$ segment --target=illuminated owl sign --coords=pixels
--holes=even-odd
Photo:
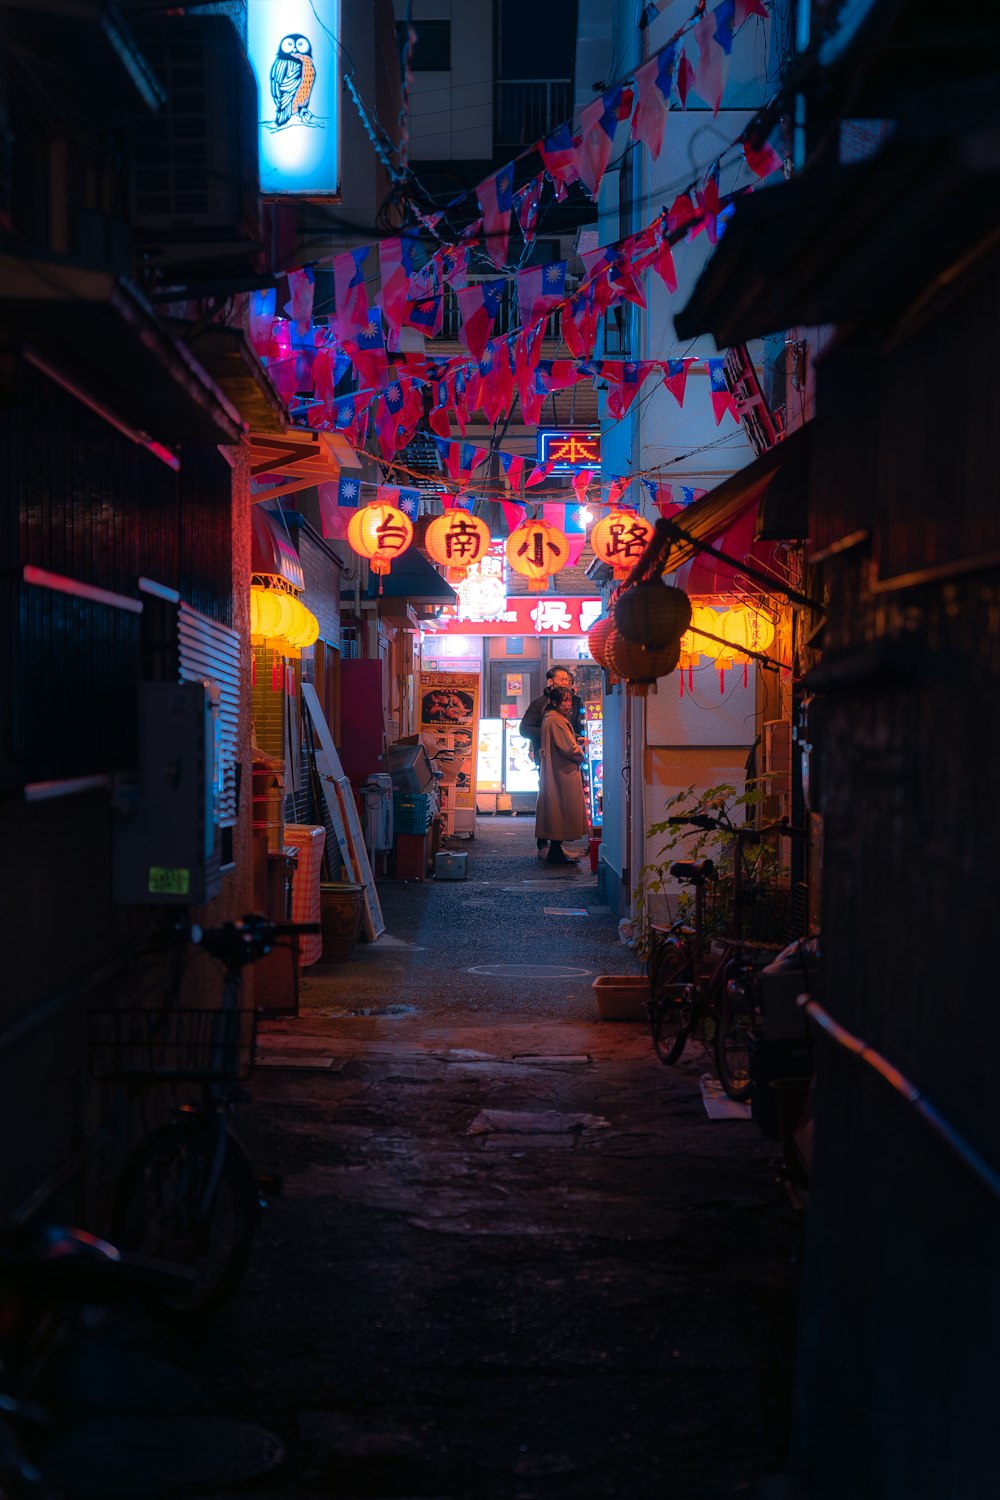
[[[315,199],[340,200],[340,0],[254,0],[248,7],[248,54],[257,80],[259,101],[258,145],[261,195],[271,198],[300,196]]]

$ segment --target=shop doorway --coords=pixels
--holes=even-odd
[[[489,663],[488,703],[487,717],[511,720],[517,724],[532,701],[542,693],[542,665],[539,659],[514,658],[493,659]]]

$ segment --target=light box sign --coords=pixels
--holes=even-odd
[[[552,473],[574,473],[589,469],[601,470],[601,447],[600,432],[596,430],[572,429],[539,429],[537,433],[537,458],[539,463],[553,463]]]
[[[258,84],[260,189],[263,196],[339,199],[341,190],[340,169],[340,0],[252,0],[248,7],[248,53]]]
[[[430,654],[430,645],[435,635],[496,636],[544,636],[568,639],[585,636],[603,612],[600,598],[539,596],[521,596],[509,596],[503,601],[504,607],[488,620],[471,620],[453,615],[423,622],[421,627],[424,654]]]

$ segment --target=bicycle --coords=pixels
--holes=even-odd
[[[651,990],[646,1006],[655,1052],[664,1064],[673,1065],[679,1061],[691,1036],[699,1031],[704,1045],[712,1047],[721,1084],[729,1097],[742,1103],[750,1096],[752,1086],[749,1068],[750,1037],[761,1021],[756,972],[785,946],[787,938],[772,942],[750,940],[743,935],[747,905],[746,847],[771,835],[804,837],[803,831],[791,827],[786,820],[758,829],[751,824],[736,828],[709,814],[671,816],[667,822],[730,835],[734,839],[732,897],[732,936],[712,939],[718,950],[711,963],[706,952],[705,890],[717,879],[716,865],[712,859],[680,860],[670,864],[670,875],[694,890],[694,925],[681,920],[659,934],[646,966]]]
[[[214,1312],[236,1291],[247,1265],[262,1207],[258,1180],[234,1129],[237,1106],[246,1097],[239,1085],[251,1076],[255,1044],[256,1014],[238,1006],[244,968],[268,954],[281,938],[320,931],[318,924],[272,923],[254,913],[210,930],[183,923],[175,929],[176,937],[193,943],[224,964],[225,977],[221,1003],[217,1008],[120,1009],[90,1012],[90,1042],[94,1077],[126,1083],[185,1082],[201,1084],[201,1099],[178,1107],[171,1120],[142,1139],[123,1165],[115,1190],[111,1222],[113,1239],[125,1251],[188,1267],[195,1275],[187,1288],[164,1290],[157,1301],[172,1321],[199,1321]]]

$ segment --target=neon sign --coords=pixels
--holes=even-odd
[[[340,0],[253,0],[248,7],[248,55],[258,83],[258,138],[260,189],[264,197],[340,198]]]
[[[553,463],[552,473],[573,473],[588,469],[599,470],[601,465],[601,444],[599,431],[586,429],[572,429],[564,430],[540,429],[537,434],[537,458],[539,463]]]

